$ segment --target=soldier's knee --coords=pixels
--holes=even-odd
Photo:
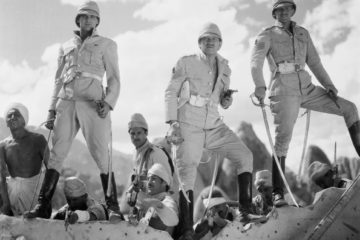
[[[353,102],[347,101],[346,100],[346,104],[343,105],[343,114],[345,121],[347,125],[347,127],[349,127],[355,122],[359,120],[359,117],[357,107]]]

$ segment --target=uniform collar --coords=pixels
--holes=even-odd
[[[141,153],[142,152],[146,149],[150,147],[150,141],[149,143],[148,138],[145,143],[140,147],[137,149],[136,150],[137,153]]]
[[[219,54],[215,54],[217,55],[215,56],[217,60],[218,64],[225,62],[223,63],[225,63],[228,61]],[[206,61],[207,61],[207,58],[205,54],[201,51],[199,51],[198,55],[201,60]]]
[[[284,28],[282,23],[276,20],[274,26],[281,27],[279,28]],[[291,21],[291,27],[294,29],[297,24],[295,23],[297,22]]]
[[[99,36],[99,35],[96,28],[94,28],[92,34],[86,39],[88,39]],[[80,36],[80,32],[79,30],[75,30],[74,32],[74,36],[79,39],[81,39]]]

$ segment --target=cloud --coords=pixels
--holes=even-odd
[[[229,60],[232,71],[231,88],[240,90],[234,96],[234,104],[228,111],[221,111],[225,122],[234,130],[242,120],[252,123],[257,134],[270,150],[260,110],[252,105],[249,96],[254,87],[251,79],[249,61],[251,49],[246,46],[252,46],[255,38],[250,28],[265,19],[249,19],[254,25],[245,25],[238,22],[236,18],[237,9],[233,5],[244,1],[222,0],[205,1],[177,0],[154,0],[140,1],[141,7],[134,12],[134,18],[158,22],[155,26],[138,31],[129,31],[119,34],[115,32],[112,38],[118,43],[118,48],[121,82],[121,92],[116,108],[112,113],[114,145],[125,152],[131,152],[126,126],[132,113],[141,112],[146,117],[150,127],[150,138],[165,135],[168,126],[164,122],[164,91],[170,79],[171,69],[180,57],[198,51],[197,40],[199,30],[204,22],[212,21],[218,24],[223,34],[223,46],[219,53]],[[307,13],[304,22],[320,51],[323,62],[338,89],[340,94],[353,101],[358,101],[360,71],[358,65],[360,33],[358,25],[360,21],[359,4],[357,0],[342,2],[334,0],[327,0]],[[33,70],[26,62],[14,65],[5,60],[0,61],[0,101],[4,102],[19,101],[24,103],[30,108],[30,124],[36,125],[45,120],[53,84],[56,67],[56,61],[59,44],[55,43],[45,49],[41,57],[44,65]],[[339,154],[355,155],[345,126],[341,118],[313,112],[311,121],[309,143],[319,145],[328,153],[332,152],[333,141],[338,140]],[[296,169],[300,158],[306,118],[300,118],[295,128],[288,158],[291,169]],[[344,28],[350,29],[346,36],[336,41],[331,51],[321,51],[338,36],[332,33],[341,33]],[[275,133],[271,115],[268,111],[268,116],[272,133]],[[78,5],[78,1],[63,1],[61,3]],[[264,71],[265,79],[269,78],[269,72],[266,66]],[[123,0],[125,4],[130,1]],[[2,103],[0,110],[4,107]]]

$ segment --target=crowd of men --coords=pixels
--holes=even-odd
[[[300,107],[343,116],[356,151],[360,155],[360,122],[355,104],[338,96],[338,92],[322,64],[308,31],[291,20],[296,11],[296,5],[293,0],[274,0],[272,14],[276,24],[265,29],[257,36],[251,58],[251,71],[255,87],[255,95],[262,105],[268,89],[275,127],[275,153],[280,162],[281,168],[277,168],[274,160],[272,171],[264,170],[256,173],[255,182],[259,195],[253,198],[253,156],[251,151],[223,121],[218,111],[218,105],[227,110],[233,101],[230,85],[231,70],[226,59],[218,54],[223,42],[223,37],[218,26],[213,23],[204,24],[197,39],[200,52],[179,58],[172,71],[172,75],[165,91],[165,121],[170,126],[166,140],[172,147],[170,152],[149,142],[148,137],[149,126],[140,112],[133,114],[128,124],[128,132],[136,151],[134,155],[135,168],[126,194],[130,212],[125,218],[119,206],[114,174],[107,166],[111,154],[108,150],[108,145],[111,140],[111,127],[110,112],[115,109],[120,90],[120,82],[116,42],[99,35],[96,29],[100,22],[100,11],[96,2],[90,1],[80,6],[75,17],[75,23],[79,29],[70,40],[64,43],[60,48],[54,86],[46,126],[52,133],[53,147],[49,149],[45,137],[27,130],[29,115],[25,106],[19,103],[11,104],[5,112],[5,119],[12,135],[0,142],[0,179],[1,213],[11,216],[23,215],[27,218],[50,218],[64,220],[70,224],[87,221],[106,220],[115,223],[127,219],[133,223],[141,222],[160,230],[165,231],[179,239],[207,239],[215,235],[230,221],[239,221],[243,224],[266,221],[266,215],[275,207],[280,207],[288,204],[284,198],[284,184],[280,173],[285,171],[285,161],[294,126]],[[193,208],[194,202],[194,187],[198,165],[204,149],[231,160],[236,172],[238,185],[238,196],[237,211],[231,208],[220,191],[207,192],[202,202],[206,207],[204,217],[194,226]],[[74,176],[66,179],[64,188],[67,204],[55,212],[52,211],[51,200],[58,182],[63,162],[79,129],[81,129],[92,157],[97,164],[104,193],[104,203],[97,202],[91,196],[82,180]],[[312,179],[324,188],[334,186],[346,186],[344,180],[335,179],[329,167],[316,163],[312,167]],[[269,64],[271,72],[271,83],[266,87],[262,71],[265,58]],[[309,67],[322,86],[314,86],[304,65]],[[106,90],[102,82],[106,72]],[[33,198],[37,198],[37,204],[32,208]]]

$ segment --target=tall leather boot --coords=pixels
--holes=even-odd
[[[360,155],[360,121],[357,121],[348,129],[351,137],[352,142],[355,148],[358,155],[359,157]]]
[[[115,179],[113,171],[111,174],[111,191],[110,196],[107,196],[108,180],[109,175],[104,173],[100,174],[100,178],[101,180],[105,198],[106,205],[109,212],[109,220],[112,222],[118,222],[124,220],[123,214],[120,211],[120,209],[117,197],[117,192]]]
[[[190,203],[188,203],[182,191],[179,192],[179,197],[180,223],[183,225],[179,228],[181,229],[181,233],[183,233],[179,239],[180,240],[192,240],[194,239],[194,235],[193,224],[194,226],[193,219],[193,201],[194,203],[193,196],[193,192],[194,191],[191,190],[187,191],[187,195],[190,201]]]
[[[273,192],[273,203],[275,207],[279,207],[283,206],[288,205],[288,204],[284,198],[284,183],[276,163],[275,161],[274,155],[272,158],[273,161],[272,166],[272,172]],[[282,157],[278,157],[279,163],[280,161],[281,168],[284,174],[285,174],[285,161],[286,157],[284,156]]]
[[[27,218],[36,218],[36,217],[49,219],[51,215],[52,211],[51,200],[56,189],[56,187],[59,177],[60,174],[54,169],[47,169],[45,175],[39,195],[38,200],[38,204],[30,211],[24,213],[24,217]]]
[[[253,214],[252,207],[252,173],[248,172],[245,172],[238,175],[238,188],[240,220],[240,222],[244,225],[250,222],[266,222],[266,217],[264,216]]]

